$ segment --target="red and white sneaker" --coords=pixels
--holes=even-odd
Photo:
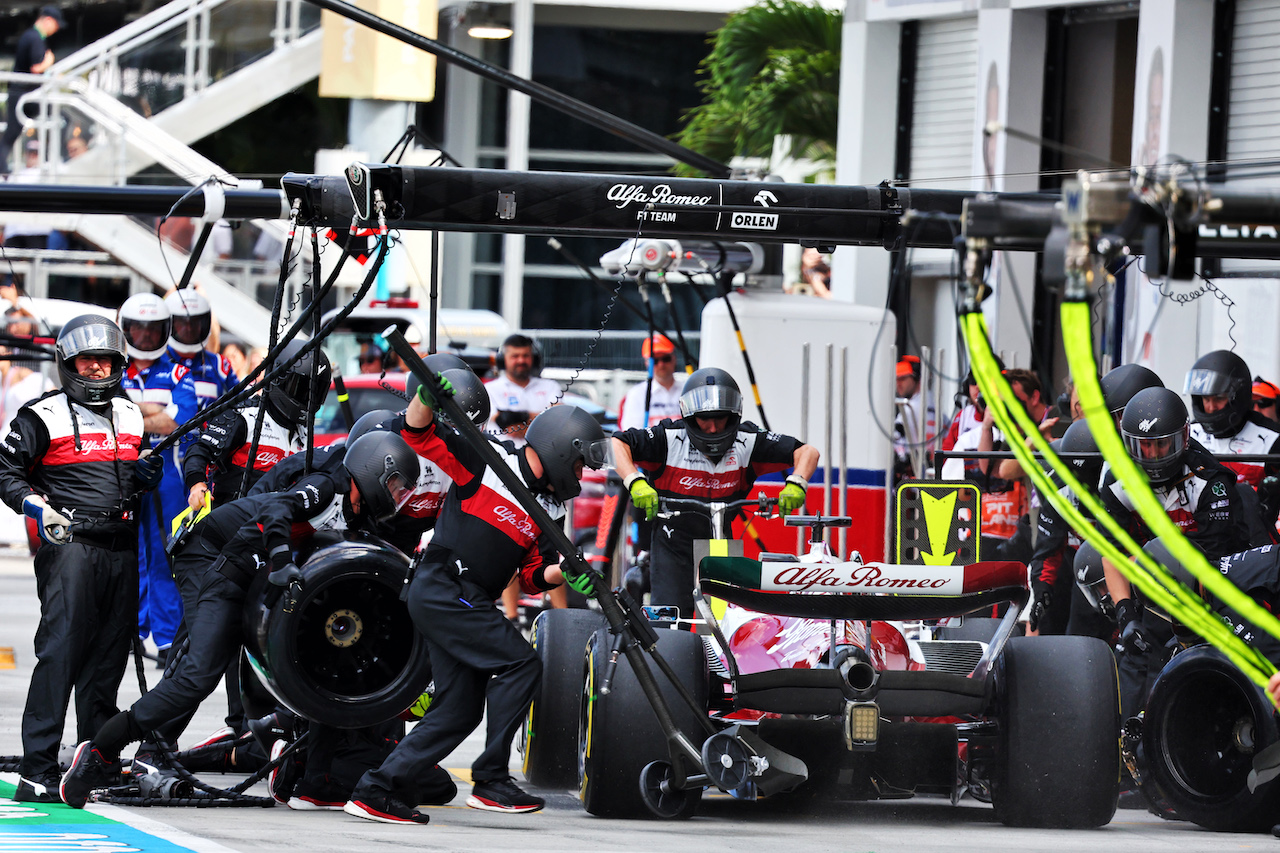
[[[188,751],[210,746],[214,744],[234,741],[237,737],[235,730],[229,726],[225,726],[217,730],[201,740],[188,747]]]
[[[479,781],[474,783],[473,789],[466,801],[467,806],[477,809],[501,812],[518,813],[540,811],[545,805],[545,799],[527,793],[517,785],[511,776],[503,779]]]
[[[347,814],[368,820],[396,824],[428,824],[429,816],[391,797],[376,797],[355,796],[342,807]]]

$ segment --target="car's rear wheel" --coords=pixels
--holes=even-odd
[[[1114,657],[1106,644],[1092,637],[1055,636],[1010,639],[997,662],[995,712],[999,730],[999,755],[992,781],[992,801],[1001,822],[1013,826],[1081,828],[1105,825],[1112,819],[1117,805],[1119,768],[1119,697]]]

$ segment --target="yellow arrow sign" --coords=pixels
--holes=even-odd
[[[956,490],[949,491],[942,497],[935,497],[921,488],[922,504],[930,547],[929,551],[920,551],[925,565],[952,565],[956,552],[944,553],[954,517],[954,508],[958,494]]]

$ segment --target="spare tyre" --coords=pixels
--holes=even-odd
[[[363,728],[393,719],[419,697],[432,677],[426,646],[399,597],[410,566],[407,556],[374,536],[325,546],[315,551],[301,567],[303,575],[301,593],[290,608],[287,594],[276,596],[261,574],[250,588],[245,607],[245,648],[253,671],[281,705],[309,720],[341,728]]]

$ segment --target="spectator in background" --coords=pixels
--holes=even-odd
[[[222,347],[221,354],[230,364],[237,377],[242,378],[248,374],[248,357],[245,346],[235,342],[226,344]]]
[[[936,432],[936,412],[930,400],[927,409],[921,383],[921,363],[918,356],[907,355],[897,362],[895,373],[895,391],[897,410],[895,421],[895,476],[897,480],[925,477],[925,470],[916,471],[912,452],[932,440]]]
[[[248,354],[248,369],[251,371],[259,366],[265,358],[268,351],[266,347],[253,347]]]
[[[16,249],[66,249],[66,239],[59,234],[60,239],[53,241],[53,229],[35,219],[28,218],[22,221],[13,221],[4,226],[4,247]],[[40,144],[34,136],[24,137],[22,149],[23,167],[10,176],[10,181],[16,183],[41,183],[39,167]]]
[[[1264,380],[1259,376],[1255,376],[1252,385],[1252,402],[1254,411],[1271,421],[1280,421],[1280,413],[1277,408],[1277,403],[1280,398],[1280,387],[1268,381]]]
[[[802,255],[800,282],[784,289],[789,293],[817,296],[821,298],[831,298],[830,285],[831,270],[824,257],[816,248],[804,248]]]
[[[381,374],[385,366],[385,352],[371,341],[362,345],[359,361],[360,372],[366,374]]]
[[[19,39],[15,54],[13,70],[22,73],[45,74],[54,62],[54,54],[47,46],[46,40],[55,34],[66,24],[59,8],[50,5],[42,7],[32,27],[24,32]],[[8,107],[6,128],[0,142],[6,172],[9,171],[9,161],[14,143],[22,133],[23,127],[17,108],[21,97],[35,90],[38,86],[24,82],[9,83],[7,101]],[[29,105],[24,111],[28,117],[35,117]]]
[[[540,367],[540,354],[535,354],[534,340],[517,332],[504,340],[500,355],[500,376],[485,385],[490,397],[492,414],[487,429],[518,447],[525,445],[524,434],[531,419],[557,402],[564,392],[557,382],[534,375]]]
[[[675,349],[670,339],[660,333],[656,333],[642,342],[641,351],[647,367],[651,367],[651,378],[641,382],[631,388],[624,399],[619,416],[619,429],[645,428],[668,418],[681,418],[679,400],[687,377],[683,374],[677,375],[675,369]],[[644,419],[647,410],[648,420]]]
[[[3,407],[0,411],[0,423],[7,427],[9,421],[23,405],[53,389],[53,383],[39,371],[39,362],[22,358],[23,353],[6,346],[6,356],[0,367],[3,371]],[[34,336],[36,328],[36,318],[23,308],[11,307],[5,311],[6,334],[13,337],[25,338]]]

